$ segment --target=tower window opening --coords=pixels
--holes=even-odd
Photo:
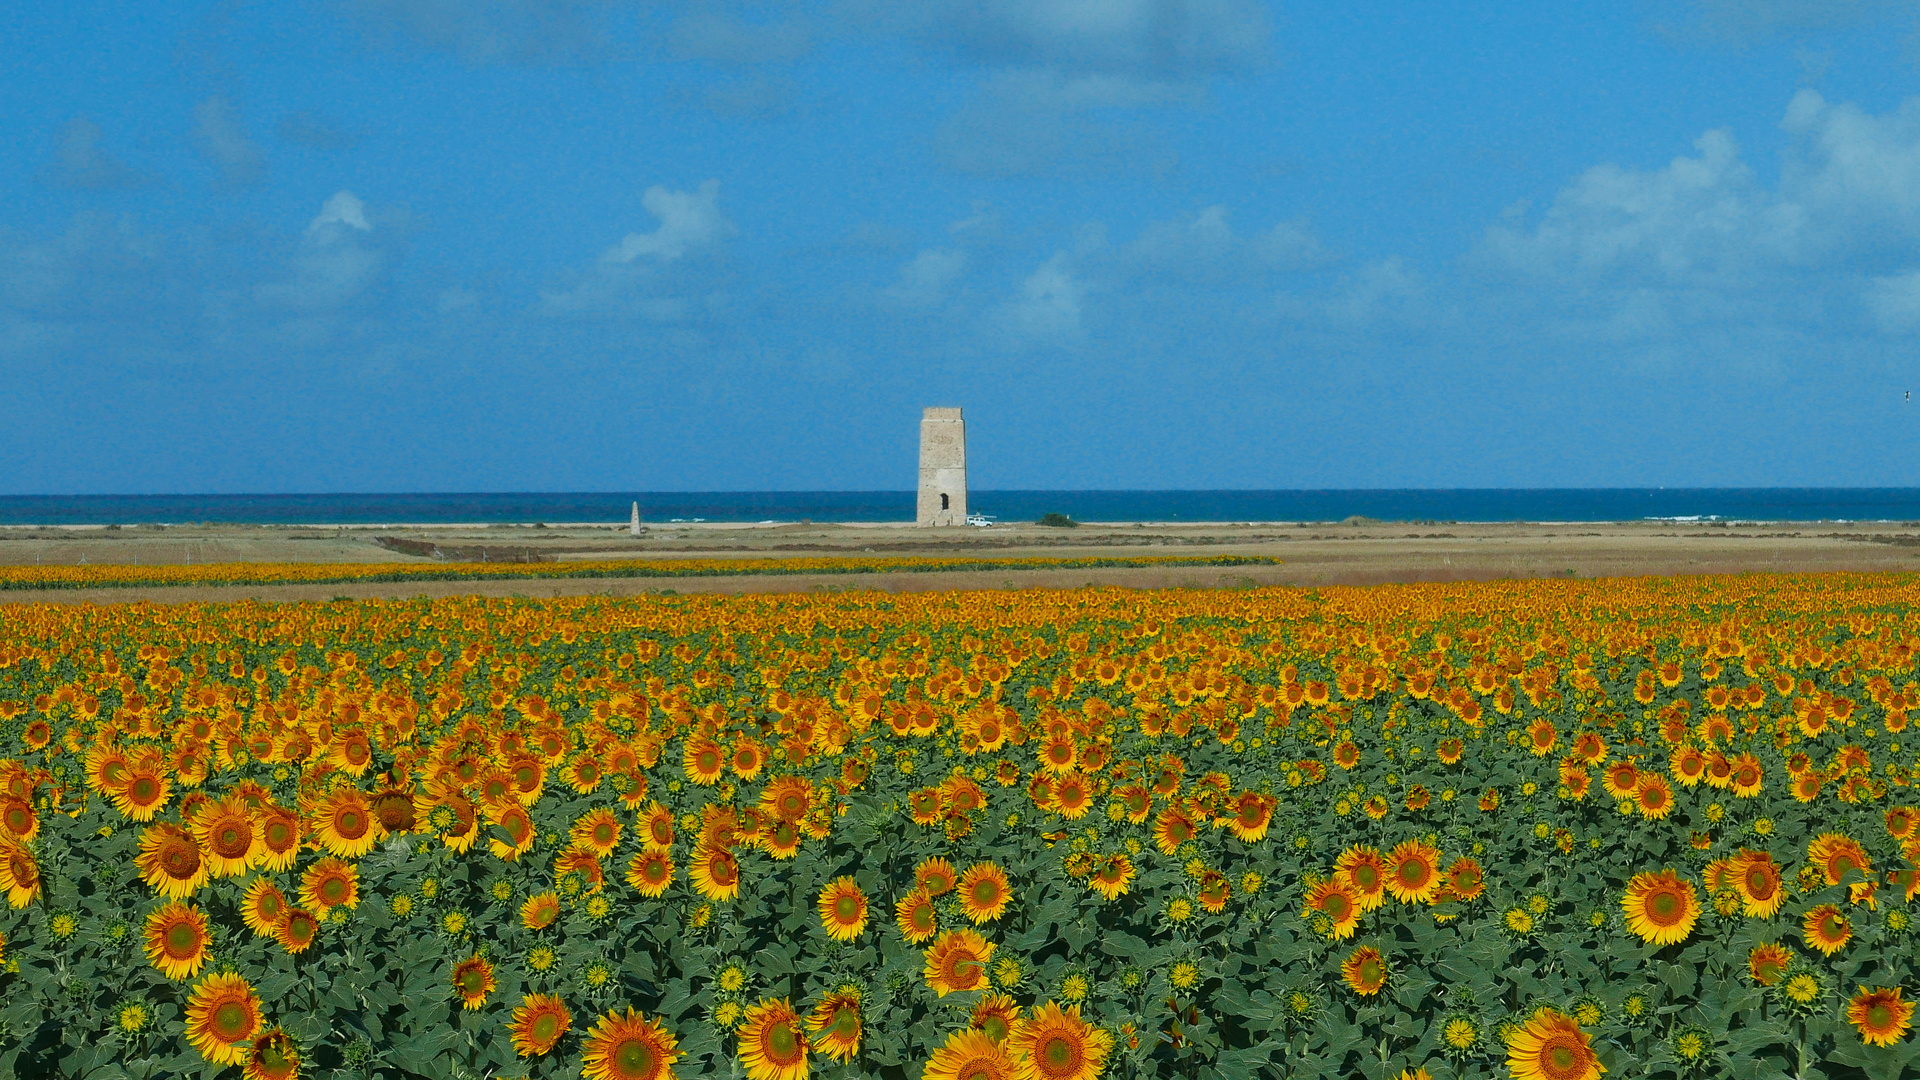
[[[945,493],[941,493],[941,509],[946,510],[950,509],[949,495]]]

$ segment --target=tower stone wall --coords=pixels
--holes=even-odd
[[[967,496],[965,430],[960,407],[928,407],[924,411],[921,429],[916,524],[923,526],[959,526],[965,524],[967,516]]]

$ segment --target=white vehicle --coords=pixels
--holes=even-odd
[[[970,526],[981,527],[990,527],[995,517],[991,515],[975,514],[969,514],[966,520],[966,524]]]

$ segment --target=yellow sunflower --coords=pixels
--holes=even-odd
[[[243,920],[256,937],[272,937],[276,935],[278,926],[288,909],[288,903],[283,893],[265,876],[255,878],[248,886],[243,896],[241,906]]]
[[[522,905],[520,910],[521,920],[526,929],[537,931],[546,929],[556,921],[561,911],[560,901],[556,893],[550,890],[528,898]]]
[[[1848,1003],[1847,1018],[1855,1027],[1864,1042],[1878,1046],[1890,1046],[1902,1040],[1910,1028],[1914,1005],[1902,1000],[1902,987],[1870,989],[1861,985],[1857,994]]]
[[[1369,846],[1356,846],[1346,849],[1335,862],[1335,877],[1351,885],[1357,902],[1362,913],[1376,910],[1384,904],[1386,891],[1387,863],[1378,850]]]
[[[825,1056],[843,1063],[850,1061],[858,1052],[863,1031],[859,992],[847,988],[828,993],[813,1009],[806,1022],[814,1047]]]
[[[1394,848],[1387,860],[1388,865],[1385,886],[1402,903],[1427,903],[1440,886],[1439,851],[1425,842],[1416,840],[1402,843]]]
[[[23,844],[0,844],[0,888],[6,889],[9,905],[15,908],[24,908],[40,895],[43,887],[38,863],[31,851]]]
[[[979,989],[987,985],[987,967],[997,946],[970,929],[959,929],[942,934],[927,951],[924,958],[924,973],[927,982],[941,998],[950,993]]]
[[[821,891],[817,905],[822,924],[830,937],[840,941],[852,941],[857,939],[865,929],[868,917],[868,899],[851,876],[842,876],[828,883]]]
[[[259,868],[274,872],[283,872],[291,869],[295,864],[301,847],[302,831],[299,815],[287,807],[271,806],[259,811],[255,823],[259,846],[255,856]]]
[[[810,1046],[801,1021],[786,999],[764,999],[760,1004],[750,1008],[737,1034],[740,1062],[745,1067],[749,1080],[801,1080],[808,1075]]]
[[[983,996],[976,1005],[970,1018],[971,1027],[980,1030],[996,1043],[1004,1043],[1019,1020],[1021,1009],[1012,997],[1003,993],[990,993]]]
[[[935,856],[922,861],[916,866],[915,873],[916,885],[930,896],[937,897],[953,890],[958,882],[958,876],[953,866],[946,859]]]
[[[1733,861],[1733,885],[1741,896],[1745,916],[1757,918],[1770,918],[1779,912],[1786,898],[1783,875],[1769,853],[1744,849]]]
[[[325,858],[311,865],[302,876],[300,895],[302,903],[323,917],[336,907],[356,907],[358,902],[358,873],[354,866],[337,858]]]
[[[209,873],[215,877],[237,876],[246,873],[256,865],[263,850],[252,815],[243,800],[231,797],[209,804],[192,822],[192,833],[205,854]]]
[[[1005,871],[993,863],[983,862],[972,865],[960,879],[958,887],[962,911],[977,925],[999,919],[1007,908],[1010,898],[1010,889]]]
[[[1006,1043],[1006,1051],[1013,1061],[1016,1080],[1091,1080],[1099,1075],[1115,1043],[1111,1034],[1082,1020],[1077,1006],[1063,1008],[1054,1001],[1048,1001],[1016,1024]]]
[[[319,922],[314,914],[303,909],[295,908],[288,910],[276,929],[277,940],[289,954],[298,954],[308,948],[317,937]]]
[[[934,900],[925,887],[915,889],[902,898],[896,910],[896,922],[903,936],[909,943],[919,944],[932,938],[938,931],[937,911]]]
[[[649,848],[637,854],[630,860],[626,876],[626,881],[645,897],[655,898],[661,896],[671,884],[674,876],[674,862],[665,851]]]
[[[677,1038],[666,1029],[659,1019],[648,1019],[628,1006],[624,1015],[608,1012],[597,1019],[584,1040],[583,1075],[589,1080],[660,1080],[674,1076],[673,1064],[681,1055],[677,1050]]]
[[[1606,1071],[1592,1049],[1590,1038],[1572,1018],[1550,1008],[1537,1010],[1514,1035],[1508,1045],[1508,1063],[1515,1080],[1595,1080]]]
[[[516,1052],[523,1057],[541,1056],[549,1053],[570,1028],[572,1015],[559,996],[535,993],[523,996],[523,1003],[514,1009],[509,1027],[512,1043]]]
[[[244,1080],[296,1080],[301,1060],[297,1046],[289,1034],[276,1027],[256,1037],[248,1049],[243,1072]]]
[[[1630,930],[1650,944],[1667,945],[1685,940],[1694,929],[1700,910],[1692,882],[1681,880],[1672,869],[1658,873],[1642,872],[1632,878],[1623,897],[1622,904]]]
[[[703,847],[695,850],[690,870],[690,880],[703,897],[712,901],[730,901],[738,897],[740,890],[740,877],[737,859],[726,849]]]
[[[342,858],[358,858],[371,851],[380,838],[379,825],[363,795],[357,789],[343,788],[335,791],[319,802],[312,813],[314,836],[330,854]]]
[[[1844,948],[1852,937],[1850,921],[1833,904],[1821,904],[1807,911],[1803,919],[1803,939],[1808,946],[1830,956]]]
[[[186,1007],[185,1034],[188,1040],[208,1061],[221,1065],[240,1065],[244,1063],[252,1043],[263,1025],[261,1001],[247,980],[236,974],[214,974],[193,988]]]
[[[610,810],[602,807],[593,809],[576,820],[570,830],[570,839],[574,846],[592,851],[597,857],[605,858],[618,848],[623,826]]]
[[[945,1044],[933,1054],[923,1073],[924,1080],[1015,1080],[1015,1064],[999,1043],[980,1030],[969,1029],[951,1034]]]
[[[1763,943],[1750,950],[1748,970],[1750,977],[1760,986],[1774,986],[1794,960],[1794,953],[1778,943]]]
[[[465,1010],[478,1010],[484,1005],[487,997],[497,987],[490,962],[476,954],[456,964],[452,976],[452,985]]]
[[[1343,979],[1354,992],[1367,997],[1378,994],[1384,985],[1388,974],[1387,964],[1383,956],[1371,946],[1358,947],[1342,962],[1341,969]]]
[[[191,834],[186,829],[171,823],[161,823],[144,830],[136,863],[144,881],[161,895],[171,899],[185,899],[207,882],[208,870],[203,853]]]
[[[204,913],[180,901],[174,901],[150,913],[145,922],[145,951],[150,963],[168,978],[176,981],[193,978],[207,961],[208,927]]]
[[[1319,882],[1309,890],[1306,900],[1307,909],[1326,915],[1329,922],[1327,936],[1333,940],[1345,940],[1353,935],[1360,919],[1361,909],[1352,884],[1337,877]]]
[[[1098,861],[1089,879],[1089,887],[1107,900],[1111,901],[1128,892],[1130,882],[1135,875],[1135,867],[1125,854],[1116,853]]]

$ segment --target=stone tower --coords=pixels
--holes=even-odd
[[[959,407],[927,407],[924,412],[921,428],[918,493],[916,511],[916,524],[923,526],[957,526],[965,524],[967,516],[967,494],[964,421]]]

